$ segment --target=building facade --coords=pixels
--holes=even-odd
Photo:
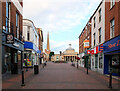
[[[91,65],[91,59],[90,61],[91,57],[90,55],[86,55],[86,50],[90,48],[91,48],[91,18],[90,18],[86,25],[81,33],[79,37],[79,55],[77,55],[81,58],[80,59],[79,65],[82,67],[86,67],[87,63],[85,59],[83,59],[83,57],[88,56],[88,64],[90,69]],[[89,48],[84,48],[84,42],[85,40],[89,40]]]
[[[64,61],[68,61],[66,62],[71,61],[77,61],[76,58],[78,53],[74,51],[76,50],[72,48],[70,43],[69,46],[63,53],[64,59]]]
[[[42,64],[43,62],[43,58],[44,60],[43,55],[43,33],[42,28],[37,28],[37,30],[39,37],[39,51],[40,49],[39,53],[40,51],[39,59],[39,63]]]
[[[111,1],[107,2],[106,0],[102,0],[101,2],[90,19],[91,19],[91,46],[88,50],[87,48],[87,55],[91,56],[91,70],[98,72],[102,74],[109,74],[110,72],[111,71],[113,75],[119,75],[120,65],[120,1]],[[83,42],[85,39],[85,27],[79,37],[79,54],[80,58],[84,57],[86,54],[84,47],[83,48],[84,44]],[[80,61],[83,62],[81,66],[85,67],[83,66],[85,66],[84,62],[86,61]],[[84,58],[80,60],[84,60],[87,58]],[[88,63],[89,65],[89,61],[88,59]]]
[[[119,73],[120,67],[120,1],[115,1],[117,2],[106,2],[105,5],[105,43],[103,44],[104,48],[104,63],[105,65],[104,70],[104,74],[109,74],[110,70],[111,67],[112,69],[112,74],[115,75],[120,75]]]
[[[103,74],[104,64],[104,56],[103,52],[97,52],[97,50],[98,46],[102,45],[105,41],[105,2],[102,1],[99,5],[98,7],[94,13],[91,19],[91,26],[92,24],[91,31],[91,39],[92,37],[91,44],[92,42],[91,46],[91,50],[94,50],[94,52],[95,53],[91,54],[91,70],[98,71],[98,72]]]
[[[39,64],[39,58],[38,58],[40,54],[39,45],[39,37],[38,33],[34,24],[31,20],[25,19],[23,19],[23,29],[24,43],[24,61],[23,65],[25,68],[25,66],[29,67],[33,67],[34,65]],[[26,64],[27,61],[27,66]]]
[[[60,61],[64,61],[64,56],[59,54],[54,54],[51,58],[52,63],[53,62]]]
[[[22,0],[21,1],[21,3],[19,0],[13,1],[6,0],[6,2],[2,2],[2,72],[3,74],[6,73],[16,74],[21,70],[22,66],[22,60],[24,48],[24,46],[22,34],[22,25],[23,9],[23,4]]]

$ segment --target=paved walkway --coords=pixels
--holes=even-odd
[[[84,68],[79,67],[79,69],[70,65],[70,63],[56,63],[48,62],[46,67],[43,70],[40,66],[40,70],[39,74],[35,75],[33,69],[32,69],[25,73],[25,85],[27,86],[21,87],[21,75],[16,75],[11,77],[11,78],[3,80],[3,89],[35,89],[109,89],[108,86],[109,79],[108,77],[97,73],[90,70],[88,76],[86,73],[86,69]],[[118,89],[119,84],[118,80],[113,79],[113,89]]]

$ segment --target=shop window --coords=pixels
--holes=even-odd
[[[102,69],[103,67],[103,59],[102,54],[100,54],[99,59],[99,68]]]
[[[98,68],[98,55],[95,55],[95,68]]]

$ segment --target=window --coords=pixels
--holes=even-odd
[[[16,14],[16,38],[19,38],[19,15],[17,11]]]
[[[99,23],[101,20],[101,8],[99,11]]]
[[[101,53],[99,56],[99,68],[102,69],[103,65],[103,58]]]
[[[10,2],[6,1],[6,32],[10,32]]]
[[[94,17],[94,29],[96,25],[96,17]]]
[[[115,0],[111,0],[110,3],[111,4],[110,7],[111,9],[115,4]]]
[[[28,25],[27,37],[28,42],[30,39],[30,27]]]
[[[114,36],[114,27],[115,25],[114,20],[113,18],[110,22],[110,38],[113,38]]]
[[[94,39],[94,47],[95,45],[96,40],[95,42],[96,35],[95,32],[93,35]]]
[[[99,43],[101,43],[101,28],[99,28]]]

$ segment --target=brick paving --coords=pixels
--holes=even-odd
[[[46,67],[43,69],[41,66],[40,69],[39,74],[35,75],[33,69],[29,69],[29,71],[27,72],[25,72],[25,86],[23,87],[21,87],[21,74],[13,76],[8,79],[4,79],[3,82],[3,89],[109,89],[108,87],[109,77],[99,74],[90,70],[88,76],[86,73],[86,69],[81,67],[80,66],[78,70],[76,67],[71,66],[71,64],[69,63],[56,63],[48,62]],[[119,87],[118,80],[113,79],[113,89],[118,89]]]

